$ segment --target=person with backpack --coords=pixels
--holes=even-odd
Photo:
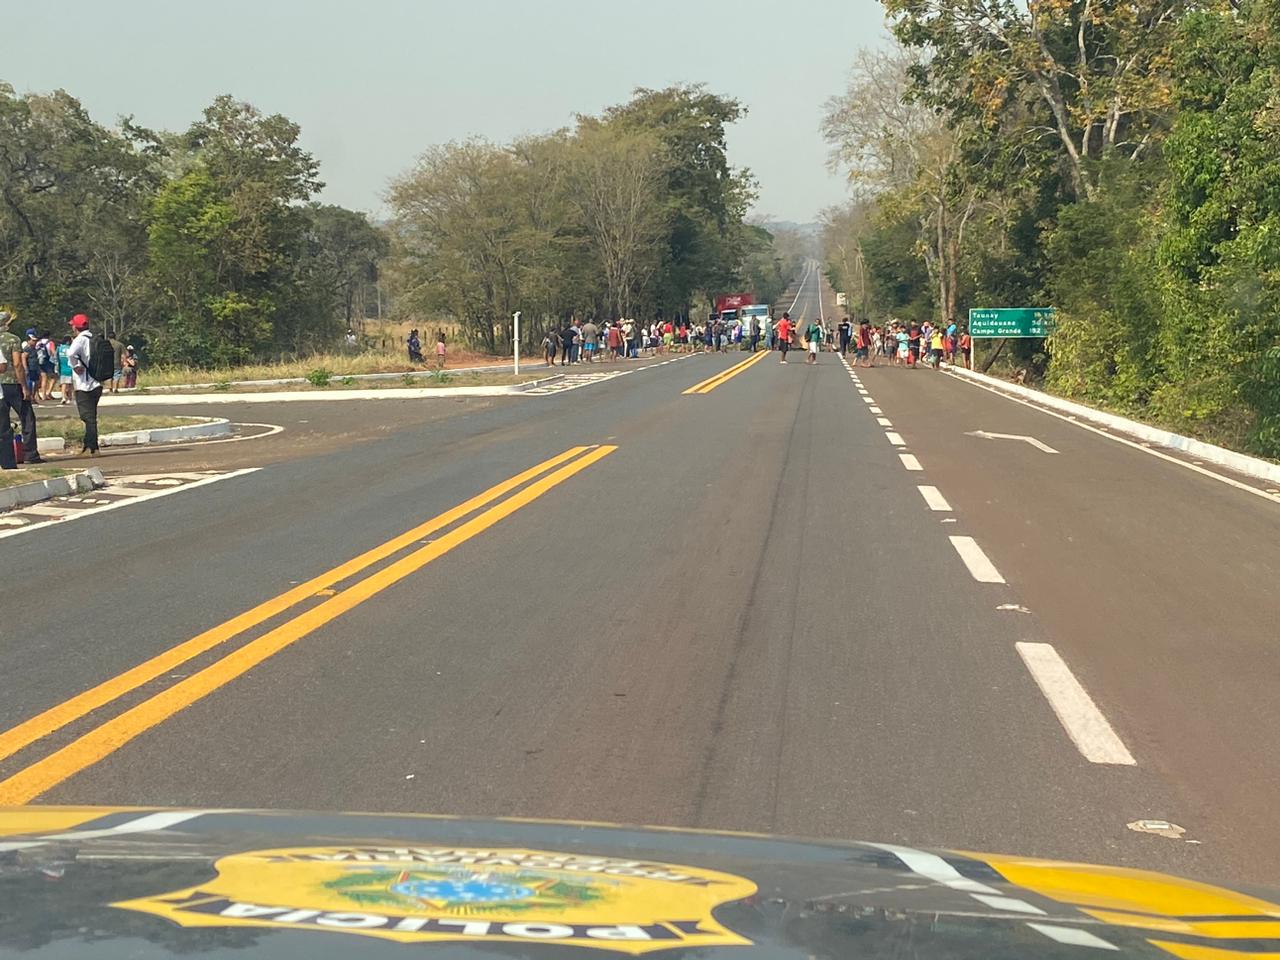
[[[115,369],[115,353],[111,342],[104,336],[95,336],[89,329],[89,318],[84,314],[77,314],[69,321],[75,336],[68,351],[68,358],[72,366],[74,392],[78,414],[85,427],[83,443],[80,452],[98,456],[98,435],[97,410],[105,382],[111,382]]]

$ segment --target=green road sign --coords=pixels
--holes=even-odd
[[[1054,308],[1003,308],[969,309],[969,331],[972,337],[1046,337],[1052,332],[1054,323]]]

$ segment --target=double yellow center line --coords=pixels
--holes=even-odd
[[[683,391],[683,395],[708,393],[744,371],[768,355],[768,351],[763,351],[755,354],[727,369]]]
[[[576,446],[494,486],[438,516],[140,664],[0,734],[0,761],[175,668],[306,600],[322,595],[329,598],[279,625],[176,684],[152,696],[0,782],[0,805],[25,803],[109,755],[120,747],[294,643],[462,544],[616,450],[617,446]],[[331,588],[430,535],[445,529],[495,501],[500,501],[436,539],[334,594]]]

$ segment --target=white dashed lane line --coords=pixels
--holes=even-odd
[[[952,509],[949,503],[941,493],[936,486],[926,485],[919,485],[918,489],[930,509],[934,511],[949,511]]]
[[[1135,760],[1084,688],[1051,644],[1023,641],[1016,644],[1017,651],[1070,738],[1084,757],[1094,764],[1135,765]]]
[[[949,539],[971,574],[977,582],[1002,584],[1006,581],[975,540],[968,536],[950,536]]]
[[[1050,643],[1019,641],[1016,650],[1073,744],[1084,758],[1095,764],[1133,765],[1137,762],[1089,695]],[[1044,913],[1036,906],[1001,895],[993,889],[960,876],[951,865],[929,853],[885,845],[880,848],[892,851],[912,869],[946,885],[967,890],[976,899],[992,908],[1013,913]],[[949,536],[949,541],[976,582],[1002,585],[1007,582],[972,536]],[[1075,946],[1114,950],[1114,946],[1086,930],[1043,923],[1027,923],[1032,928],[1057,942]],[[931,512],[951,512],[953,508],[935,485],[917,484],[917,488]],[[859,384],[859,390],[881,427],[893,426]],[[905,470],[918,472],[924,469],[915,454],[897,452]],[[886,437],[894,446],[906,446],[901,434],[886,429]],[[1002,605],[1000,609],[1015,609],[1014,605]]]

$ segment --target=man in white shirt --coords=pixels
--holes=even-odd
[[[80,452],[94,456],[98,454],[97,408],[102,392],[103,385],[90,374],[90,356],[93,333],[88,329],[89,321],[85,314],[76,314],[70,322],[75,335],[68,352],[68,359],[72,367],[74,392],[78,414],[85,426],[84,441]]]

